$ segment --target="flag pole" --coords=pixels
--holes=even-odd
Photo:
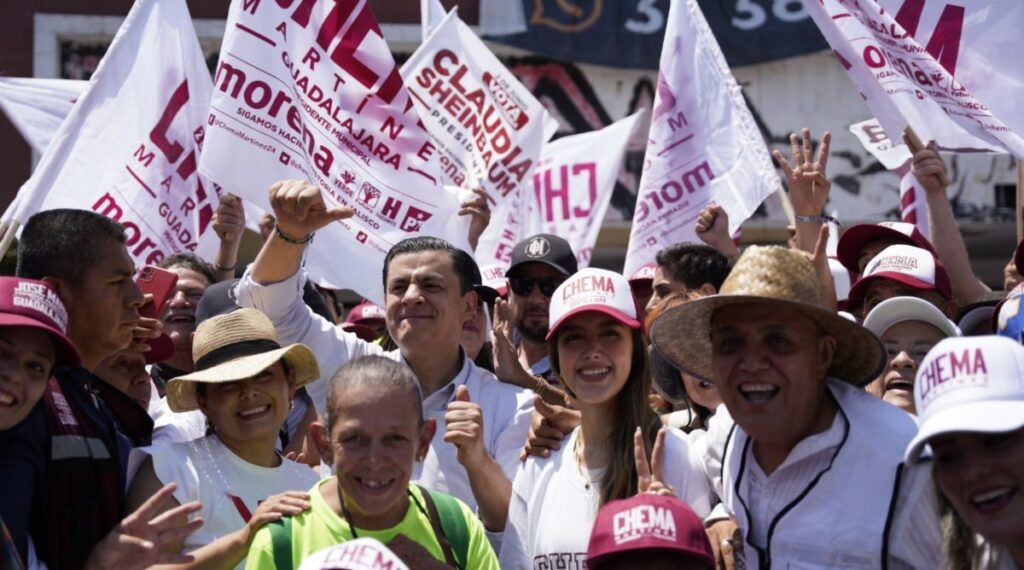
[[[912,154],[915,154],[921,150],[925,150],[926,146],[912,128],[908,125],[904,131],[908,144],[908,146]],[[938,176],[942,185],[947,187],[951,185],[951,181],[947,174],[943,173]]]
[[[0,259],[4,256],[10,247],[21,224],[16,220],[12,220],[9,225],[5,229],[2,240],[0,240]]]

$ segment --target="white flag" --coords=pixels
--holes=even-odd
[[[1024,25],[1024,4],[1017,0],[980,0],[959,6],[944,0],[917,0],[904,2],[869,0],[803,0],[805,6],[889,136],[896,139],[909,124],[924,142],[933,141],[943,150],[1005,150],[1024,158],[1024,113],[1019,102],[1024,96],[1024,65],[1018,48],[1020,30]]]
[[[644,265],[653,262],[657,251],[671,244],[684,241],[697,242],[694,226],[701,209],[712,203],[719,203],[729,214],[729,233],[733,234],[780,183],[763,140],[696,0],[678,0],[671,3],[659,69],[659,75],[645,160],[623,273],[631,276]]]
[[[493,201],[490,225],[480,238],[475,257],[481,266],[508,264],[515,244],[526,235],[524,223],[529,209],[529,182],[543,145],[557,130],[557,123],[537,100],[458,17],[454,9],[403,66],[402,73],[421,117],[436,144],[446,184],[463,187],[483,187]]]
[[[81,96],[88,82],[80,80],[26,78],[13,78],[5,77],[0,79],[0,107],[35,152],[42,154],[69,113],[75,101]]]
[[[912,154],[909,149],[902,141],[898,142],[891,140],[876,118],[849,125],[850,132],[855,135],[864,147],[889,170],[896,170],[906,165],[912,158]]]
[[[204,136],[203,121],[209,100],[210,77],[184,0],[139,0],[131,9],[86,89],[59,129],[34,173],[21,189],[11,218],[23,224],[35,212],[57,208],[81,208],[104,214],[120,222],[127,232],[127,248],[137,265],[158,263],[168,253],[197,250],[199,240],[208,232],[217,197],[213,189],[202,183],[196,170],[197,155]]]
[[[421,234],[440,236],[466,249],[467,219],[457,217],[458,197],[443,187],[436,147],[421,124],[368,3],[302,2],[282,9],[282,2],[245,2],[236,0],[231,6],[208,119],[209,129],[200,169],[226,189],[270,210],[266,190],[281,179],[307,179],[319,185],[329,207],[342,206],[353,208],[355,217],[332,224],[318,234],[307,257],[307,268],[315,281],[338,288],[349,287],[382,306],[381,271],[385,254],[398,241]]]
[[[446,12],[439,0],[421,0],[421,19],[422,41],[425,42],[433,31],[439,26],[446,16]]]
[[[545,145],[533,176],[531,209],[527,234],[546,233],[557,235],[566,239],[576,254],[580,268],[589,266],[595,244],[611,198],[625,155],[626,147],[639,120],[646,111],[641,110],[600,130],[561,138]]]

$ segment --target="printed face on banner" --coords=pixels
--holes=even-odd
[[[208,123],[210,137],[201,167],[229,190],[266,205],[266,189],[277,180],[299,177],[319,184],[328,203],[353,208],[354,216],[327,228],[327,236],[312,247],[313,271],[323,276],[319,281],[348,286],[381,303],[383,299],[379,278],[383,256],[395,242],[422,232],[447,238],[443,225],[458,202],[442,186],[436,148],[420,120],[368,3],[351,2],[237,2],[233,4],[216,74]],[[338,264],[337,255],[342,252],[353,256]]]
[[[1012,0],[993,0],[966,6],[954,5],[944,0],[917,0],[901,4],[895,13],[886,11],[878,0],[805,0],[805,5],[889,136],[895,138],[909,123],[924,141],[935,140],[943,149],[1006,150],[1024,157],[1024,140],[1014,128],[1024,128],[1024,113],[1016,106],[1004,107],[1010,124],[994,114],[985,101],[976,99],[970,88],[960,78],[969,77],[993,101],[1013,98],[1013,93],[1024,93],[1018,81],[1009,81],[998,69],[1004,59],[1009,66],[1017,65],[1004,48],[993,48],[983,36],[1011,40],[995,19],[1020,22],[1024,16],[1020,3]],[[991,92],[991,82],[1005,85],[1007,89],[997,95]],[[979,47],[979,51],[971,51],[968,44]],[[980,57],[987,48],[991,57]]]
[[[185,4],[141,1],[133,7],[87,88],[58,131],[35,172],[19,193],[18,205],[11,217],[23,223],[35,212],[57,208],[88,209],[116,220],[125,227],[127,248],[136,266],[157,264],[164,256],[181,251],[195,251],[201,238],[210,228],[218,191],[200,178],[197,169],[198,156],[205,138],[203,119],[209,100],[211,86],[208,72]]]
[[[482,264],[494,261],[508,263],[512,249],[523,233],[521,224],[526,218],[521,189],[528,183],[544,143],[558,127],[541,105],[458,17],[454,11],[449,13],[403,67],[402,72],[414,102],[437,147],[445,184],[467,188],[483,187],[493,201],[492,223],[481,237],[476,256]]]

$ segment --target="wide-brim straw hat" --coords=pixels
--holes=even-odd
[[[824,288],[809,259],[803,254],[779,246],[761,247],[753,246],[745,251],[720,289],[719,294],[695,300],[665,312],[656,319],[651,332],[652,342],[658,351],[682,370],[707,381],[714,381],[711,360],[710,324],[715,311],[726,306],[745,304],[764,304],[773,307],[781,314],[793,312],[812,320],[827,334],[836,338],[836,351],[827,374],[857,386],[864,386],[879,375],[885,363],[885,354],[882,344],[876,336],[860,325],[845,319],[827,306]]]
[[[292,382],[293,389],[314,381],[320,376],[316,360],[310,349],[302,344],[294,344],[284,347],[280,345],[274,325],[264,314],[254,309],[243,308],[231,313],[210,318],[198,325],[193,342],[193,356],[197,371],[170,380],[167,385],[167,402],[173,412],[183,412],[198,409],[199,405],[196,396],[196,383],[228,383],[254,377],[282,359],[294,375]]]

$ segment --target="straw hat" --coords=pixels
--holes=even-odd
[[[815,322],[828,334],[837,339],[837,349],[827,374],[857,386],[865,385],[875,378],[885,364],[884,351],[880,341],[867,329],[842,317],[826,306],[824,288],[806,256],[782,247],[749,247],[738,261],[717,295],[702,298],[664,312],[654,323],[651,334],[655,348],[681,369],[704,380],[713,381],[711,361],[710,324],[715,311],[725,306],[751,303],[768,304],[782,312],[788,310],[799,314]]]
[[[193,342],[193,357],[196,364],[196,372],[172,379],[167,386],[167,400],[170,408],[175,412],[189,411],[199,408],[196,396],[196,383],[228,383],[253,377],[282,359],[294,373],[293,389],[318,379],[320,373],[315,357],[307,346],[300,343],[281,348],[273,323],[262,313],[253,309],[243,308],[228,314],[213,317],[201,323],[197,328]]]

